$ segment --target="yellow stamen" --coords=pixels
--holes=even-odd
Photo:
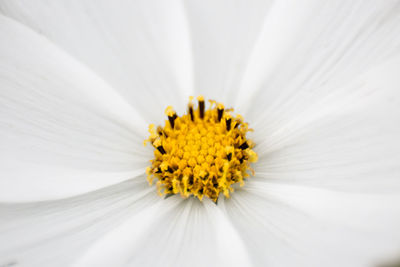
[[[158,178],[157,190],[160,195],[180,194],[184,198],[195,196],[201,201],[205,195],[216,203],[220,194],[229,197],[234,190],[231,185],[238,183],[243,187],[244,181],[249,176],[249,172],[254,175],[254,171],[249,164],[257,161],[257,154],[252,150],[255,146],[253,142],[245,137],[249,130],[248,124],[243,122],[243,117],[239,115],[233,116],[231,113],[234,109],[225,109],[223,104],[210,100],[211,107],[205,111],[205,102],[203,96],[198,96],[198,110],[194,109],[191,96],[188,106],[188,114],[178,117],[172,107],[167,107],[165,113],[168,117],[163,128],[159,126],[155,131],[155,126],[151,124],[149,128],[150,138],[144,142],[151,142],[154,148],[154,158],[151,162],[151,166],[146,169],[150,186],[154,178]]]

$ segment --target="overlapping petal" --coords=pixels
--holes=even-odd
[[[24,26],[8,18],[0,16],[0,85],[0,154],[1,160],[0,201],[19,201],[40,200],[65,197],[93,190],[128,179],[143,173],[147,161],[143,155],[147,156],[151,153],[143,148],[143,140],[146,136],[147,125],[134,109],[108,85],[84,66],[60,50],[45,39]]]
[[[131,103],[137,109],[141,111],[141,116],[149,122],[161,122],[160,117],[167,105],[172,105],[180,110],[184,108],[188,95],[192,93],[193,87],[190,41],[183,4],[179,1],[149,1],[145,0],[137,1],[121,0],[115,1],[79,0],[69,1],[13,1],[1,0],[0,5],[0,12],[17,20],[43,35],[94,71]]]
[[[364,266],[377,265],[389,258],[395,258],[399,251],[400,237],[397,233],[397,226],[400,222],[400,184],[399,180],[400,144],[398,140],[400,115],[398,85],[400,81],[397,70],[400,66],[400,57],[396,56],[385,62],[356,77],[350,82],[338,88],[333,87],[329,94],[314,101],[300,111],[302,117],[295,117],[287,121],[274,118],[272,123],[258,129],[265,132],[264,138],[254,135],[258,142],[259,162],[256,167],[256,177],[249,180],[244,189],[236,193],[225,203],[229,215],[244,239],[256,266],[290,266],[296,264],[302,266]],[[308,93],[310,100],[314,97],[313,93]],[[294,101],[294,109],[299,102]]]
[[[247,67],[248,61],[262,27],[264,19],[269,13],[273,5],[273,1],[267,0],[259,0],[253,1],[239,0],[231,1],[227,0],[221,1],[206,0],[204,1],[190,0],[185,2],[185,4],[192,43],[194,71],[195,90],[196,94],[203,94],[209,98],[215,99],[229,105],[233,104],[238,92],[244,72]]]
[[[166,200],[138,215],[141,225],[135,223],[136,217],[108,234],[87,252],[85,256],[76,262],[76,266],[108,266],[112,265],[121,266],[227,266],[235,265],[249,266],[246,250],[236,232],[218,207],[209,201],[202,203],[195,199],[183,200],[176,196]]]
[[[400,42],[400,15],[398,1],[331,2],[307,1],[307,4],[283,1],[273,5],[244,76],[241,90],[236,100],[255,129],[256,150],[260,157],[256,169],[256,176],[243,190],[236,193],[225,203],[232,220],[245,241],[256,266],[331,266],[364,266],[381,262],[383,257],[398,255],[400,238],[395,232],[400,219],[399,192],[400,133],[399,84],[398,70],[400,66],[399,48]]]
[[[396,195],[379,195],[360,193],[346,193],[302,186],[284,185],[272,182],[258,183],[254,182],[232,195],[232,199],[225,201],[226,210],[237,230],[243,239],[251,257],[253,266],[342,266],[349,267],[376,266],[398,255],[400,236],[396,230],[400,220],[400,208],[398,204],[400,197]]]
[[[294,118],[287,122],[279,119],[267,126],[259,129],[265,132],[265,139],[259,141],[260,162],[257,166],[257,172],[267,179],[285,182],[297,183],[334,188],[339,190],[363,192],[399,192],[400,188],[399,179],[400,144],[398,140],[400,129],[398,122],[400,118],[398,85],[400,81],[397,71],[400,66],[400,55],[374,68],[355,79],[347,85],[335,90],[324,98],[314,102],[302,111],[302,118]]]
[[[70,266],[78,259],[96,242],[105,234],[142,211],[150,208],[160,201],[158,197],[144,179],[128,181],[84,195],[56,201],[36,202],[20,204],[0,204],[0,264],[4,266],[27,266],[31,267],[48,266]],[[136,225],[140,225],[140,217],[131,222]]]
[[[339,0],[324,2],[313,0],[305,1],[279,1],[275,2],[264,22],[263,29],[261,30],[242,80],[241,89],[236,99],[236,106],[243,107],[244,113],[256,123],[266,125],[272,122],[268,119],[272,116],[281,121],[292,120],[303,117],[302,111],[327,96],[333,94],[344,85],[370,69],[381,63],[400,51],[400,7],[398,1],[345,1]]]

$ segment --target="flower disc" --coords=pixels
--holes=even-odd
[[[211,107],[206,111],[204,97],[198,96],[198,107],[195,111],[190,100],[188,107],[188,114],[179,117],[171,107],[166,108],[167,119],[164,127],[159,126],[156,131],[152,123],[149,128],[150,137],[147,141],[151,142],[154,148],[154,158],[151,162],[151,166],[147,168],[147,172],[149,183],[153,183],[154,178],[158,178],[157,185],[159,195],[179,194],[184,197],[195,196],[201,201],[205,195],[216,203],[221,192],[228,198],[233,190],[232,184],[239,183],[243,187],[245,178],[249,177],[250,163],[257,161],[257,154],[253,151],[254,143],[246,138],[246,133],[251,130],[240,115],[232,116],[233,109],[225,110],[223,105],[210,99]]]

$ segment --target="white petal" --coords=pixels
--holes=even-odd
[[[226,214],[223,210],[220,205],[217,208],[214,203],[207,202],[210,204],[206,206],[213,222],[216,226],[216,231],[218,250],[218,258],[215,263],[216,266],[238,266],[243,267],[248,266],[252,266],[249,256],[248,248],[241,237],[239,232],[235,228],[230,218],[226,216]]]
[[[400,250],[400,236],[397,230],[400,220],[399,196],[385,195],[351,194],[297,186],[279,185],[272,183],[257,183],[250,183],[242,190],[235,192],[231,199],[224,201],[227,211],[233,222],[246,244],[255,266],[337,266],[352,267],[375,266],[379,263],[391,258]]]
[[[72,55],[87,65],[131,102],[143,115],[149,121],[159,121],[167,105],[182,106],[187,100],[186,96],[192,92],[192,76],[189,35],[187,31],[187,25],[182,3],[177,0],[170,1],[156,0],[124,1],[126,0],[112,1],[85,0],[67,1],[13,1],[2,0],[0,4],[0,11],[44,35]]]
[[[273,1],[268,0],[252,1],[238,0],[232,1],[228,0],[220,1],[207,0],[199,1],[195,0],[185,1],[191,33],[193,45],[196,93],[205,95],[206,97],[222,101],[227,104],[231,103],[235,96],[238,89],[251,52],[262,26],[263,20],[269,9]]]
[[[54,266],[67,267],[77,260],[87,249],[107,232],[113,229],[135,214],[147,209],[156,203],[160,201],[153,189],[149,188],[145,181],[128,181],[120,184],[81,196],[63,200],[22,204],[1,204],[0,209],[0,266],[6,266],[41,267]]]
[[[398,70],[400,66],[400,55],[390,61],[368,72],[319,101],[314,102],[292,119],[275,117],[269,117],[264,127],[257,134],[258,150],[260,154],[260,160],[256,167],[256,173],[266,179],[284,182],[299,183],[360,192],[400,192],[400,182],[398,178],[400,174],[400,144],[399,140],[400,130],[400,96],[398,88],[400,81]]]
[[[153,231],[150,227],[154,222],[160,219],[160,213],[169,212],[175,207],[177,203],[167,203],[170,204],[165,206],[166,202],[160,199],[160,201],[155,205],[148,207],[125,221],[120,226],[101,237],[97,242],[80,257],[76,259],[73,265],[74,267],[85,266],[117,266],[121,267],[129,265],[129,261],[133,256],[132,250],[137,246],[142,246],[145,244],[138,244],[138,240],[144,232]],[[151,258],[154,254],[152,253],[148,255],[143,255]]]
[[[272,7],[265,21],[262,32],[259,37],[244,76],[236,106],[247,108],[247,114],[256,120],[264,119],[259,114],[278,113],[295,104],[298,108],[292,108],[294,116],[319,96],[323,97],[332,92],[331,88],[340,86],[399,51],[400,43],[400,7],[397,1],[368,1],[358,0],[354,1],[338,0],[328,2],[315,0],[293,1],[276,1]]]
[[[328,2],[308,1],[313,4],[279,2],[271,12],[272,16],[267,18],[264,32],[253,55],[253,60],[246,74],[238,101],[249,107],[246,118],[253,122],[260,160],[256,167],[256,177],[251,179],[244,189],[235,193],[226,204],[227,211],[245,241],[256,266],[375,266],[384,258],[399,252],[400,237],[397,230],[400,219],[400,181],[400,143],[398,137],[400,133],[399,84],[400,57],[398,53],[400,41],[399,8],[395,1],[348,2],[332,1]]]
[[[237,234],[227,220],[213,203],[202,203],[195,199],[183,201],[176,197],[171,197],[150,210],[138,215],[143,225],[148,225],[145,229],[141,227],[137,228],[137,221],[133,218],[98,242],[75,266],[163,266],[249,266],[245,250]],[[153,217],[158,213],[156,221]]]
[[[0,15],[0,94],[0,156],[1,160],[0,177],[0,201],[23,201],[65,197],[95,189],[131,178],[143,172],[146,162],[151,153],[143,148],[143,140],[146,136],[147,126],[133,108],[102,80],[42,37],[16,22]]]

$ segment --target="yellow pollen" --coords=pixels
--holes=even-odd
[[[211,107],[206,110],[204,96],[198,96],[198,107],[195,111],[192,101],[194,97],[190,97],[188,108],[188,114],[179,117],[170,105],[165,112],[168,117],[164,127],[158,126],[157,131],[152,123],[149,127],[150,137],[144,142],[151,142],[154,148],[154,159],[150,161],[152,165],[146,169],[150,186],[155,178],[158,180],[156,184],[159,196],[175,194],[179,194],[183,197],[195,196],[201,201],[205,195],[216,203],[221,193],[228,198],[235,189],[231,186],[237,182],[240,186],[244,186],[244,180],[254,173],[249,163],[257,162],[257,153],[253,151],[254,143],[245,137],[247,132],[252,131],[244,121],[241,115],[232,116],[233,109],[225,110],[223,104],[210,100]]]

